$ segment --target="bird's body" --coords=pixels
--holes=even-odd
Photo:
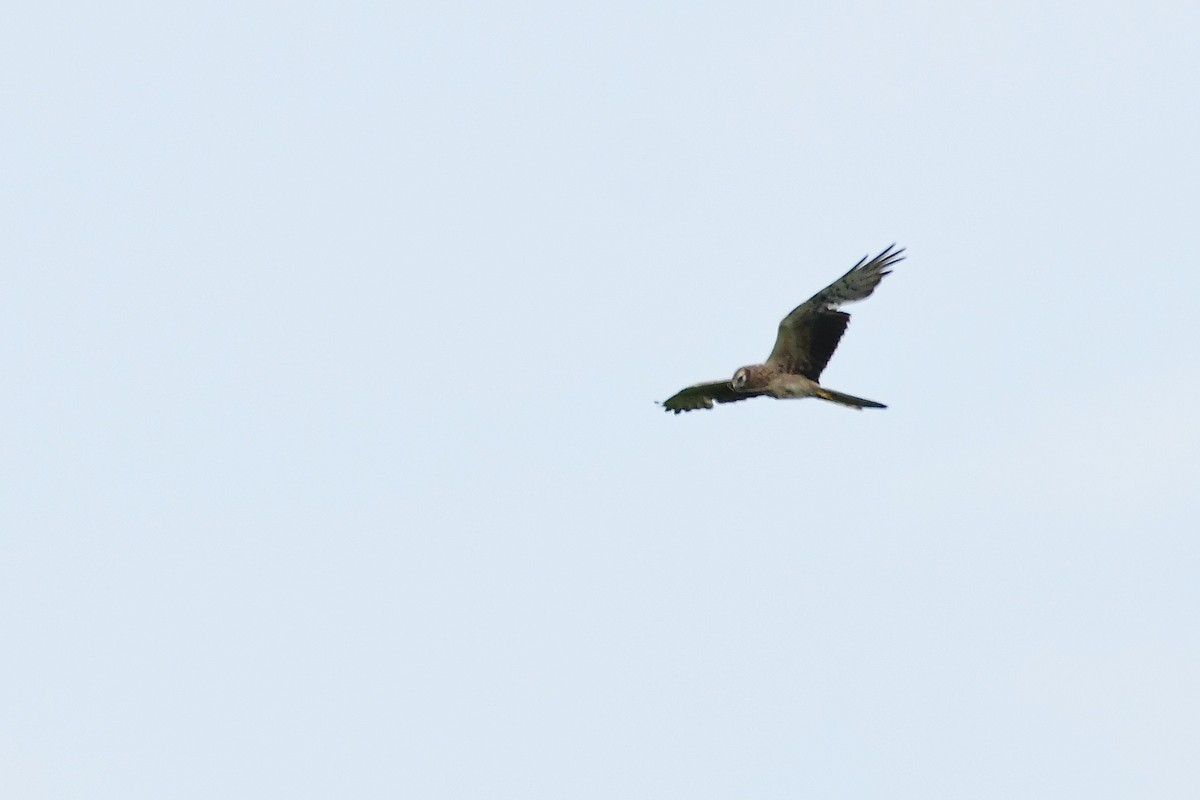
[[[865,257],[839,279],[793,310],[780,324],[775,346],[765,363],[739,367],[731,380],[698,384],[685,388],[663,403],[664,409],[675,413],[712,407],[713,402],[728,403],[763,395],[781,399],[814,397],[855,408],[886,408],[883,404],[824,388],[819,383],[820,376],[837,346],[849,322],[849,315],[837,309],[843,304],[863,299],[871,294],[891,267],[903,259],[903,249],[896,250],[893,245],[868,262]]]
[[[815,397],[859,408],[886,408],[883,404],[826,389],[816,382],[803,375],[789,373],[769,368],[763,369],[764,365],[756,365],[765,394],[776,399],[796,399],[808,397]],[[746,387],[753,385],[748,381]]]

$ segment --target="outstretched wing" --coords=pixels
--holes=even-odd
[[[904,248],[897,249],[894,243],[869,262],[866,256],[840,278],[796,308],[781,321],[775,345],[766,363],[780,367],[788,373],[799,374],[816,381],[832,356],[849,322],[850,314],[836,310],[843,304],[861,300],[871,295],[884,276],[890,273],[890,268],[903,259]]]
[[[713,402],[724,403],[734,402],[766,394],[762,391],[744,392],[735,391],[728,380],[698,384],[683,389],[661,404],[666,411],[672,411],[676,414],[687,411],[713,408]]]

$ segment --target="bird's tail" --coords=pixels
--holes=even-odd
[[[858,409],[869,408],[887,408],[884,404],[823,388],[818,388],[815,395],[820,398],[829,401]]]

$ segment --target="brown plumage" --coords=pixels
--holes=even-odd
[[[904,248],[896,249],[894,244],[869,261],[865,257],[840,278],[796,308],[781,321],[774,347],[764,363],[739,368],[731,380],[697,384],[684,389],[662,403],[664,409],[675,413],[712,407],[714,402],[725,403],[766,395],[781,399],[788,398],[814,397],[856,408],[885,408],[883,404],[826,389],[817,382],[837,347],[849,323],[850,315],[837,309],[843,304],[858,301],[870,296],[891,267],[903,259]]]

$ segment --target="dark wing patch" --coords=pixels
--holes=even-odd
[[[698,384],[683,389],[662,403],[664,410],[677,414],[687,411],[713,408],[713,402],[726,403],[740,401],[766,393],[761,391],[743,393],[734,390],[730,382],[726,380],[714,382]]]
[[[844,312],[816,310],[797,319],[789,325],[781,324],[775,348],[770,359],[787,373],[803,375],[814,381],[818,381],[819,377],[835,351],[849,323],[850,315]]]
[[[840,311],[827,311],[813,316],[808,332],[809,342],[807,363],[795,365],[789,372],[797,372],[814,381],[819,381],[820,375],[825,368],[836,349],[849,323],[850,315]]]

